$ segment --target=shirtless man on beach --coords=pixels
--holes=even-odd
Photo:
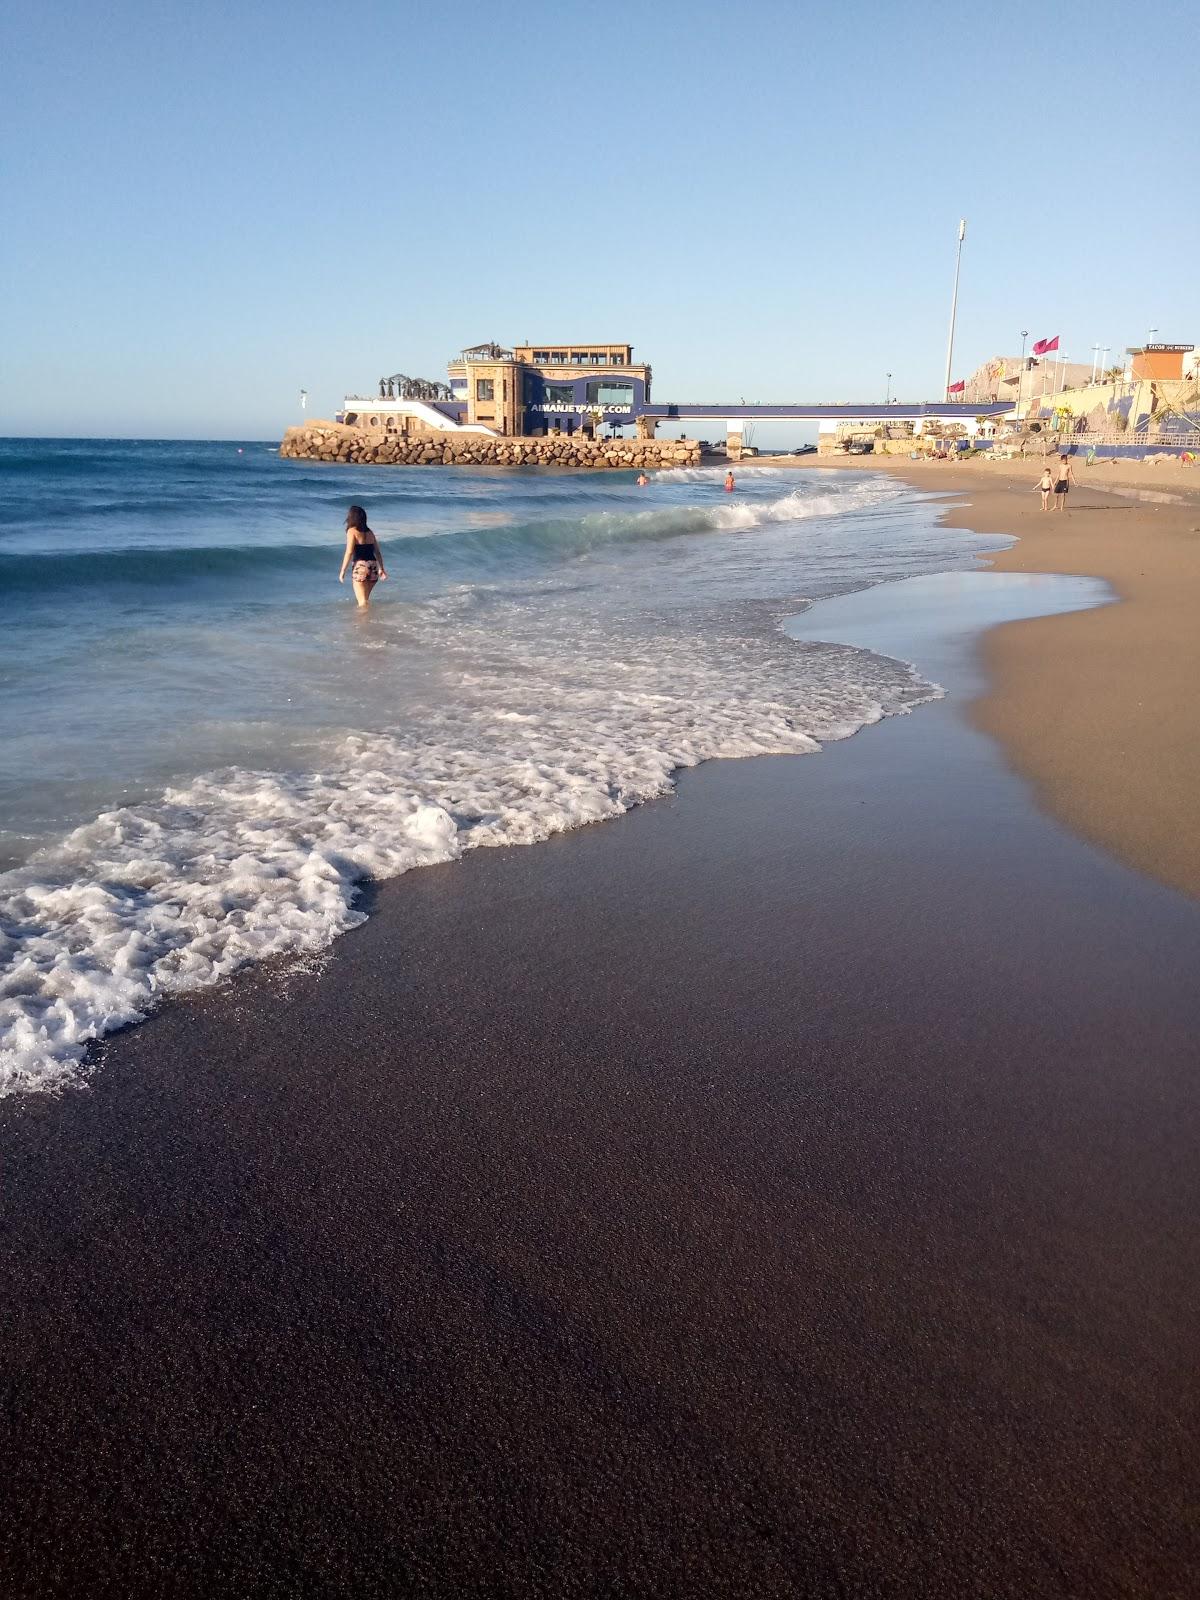
[[[1055,511],[1064,511],[1067,493],[1074,482],[1073,466],[1068,456],[1064,453],[1060,458],[1055,474],[1054,490],[1055,502]]]
[[[736,482],[732,468],[727,473],[724,485],[725,492],[733,492],[735,488]]]

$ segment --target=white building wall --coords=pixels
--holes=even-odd
[[[439,431],[494,436],[496,431],[482,425],[462,424],[446,416],[434,406],[422,401],[389,398],[362,400],[356,397],[345,397],[343,404],[343,415],[353,412],[363,419],[375,418],[380,419],[390,416],[407,416],[415,418],[430,427]]]

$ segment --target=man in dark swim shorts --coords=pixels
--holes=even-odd
[[[1074,481],[1072,464],[1067,454],[1062,454],[1060,458],[1055,476],[1054,488],[1055,502],[1055,510],[1062,511],[1065,506],[1065,500],[1071,485]]]

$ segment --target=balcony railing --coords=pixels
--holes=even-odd
[[[447,364],[452,367],[472,363],[485,364],[493,362],[508,362],[514,359],[513,351],[496,346],[485,349],[462,351],[451,357]]]

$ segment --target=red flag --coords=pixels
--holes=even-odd
[[[1052,339],[1042,339],[1037,341],[1032,348],[1032,354],[1037,356],[1059,349],[1059,336],[1056,336]]]
[[[965,389],[965,380],[963,380],[948,386],[947,393],[962,393]]]

